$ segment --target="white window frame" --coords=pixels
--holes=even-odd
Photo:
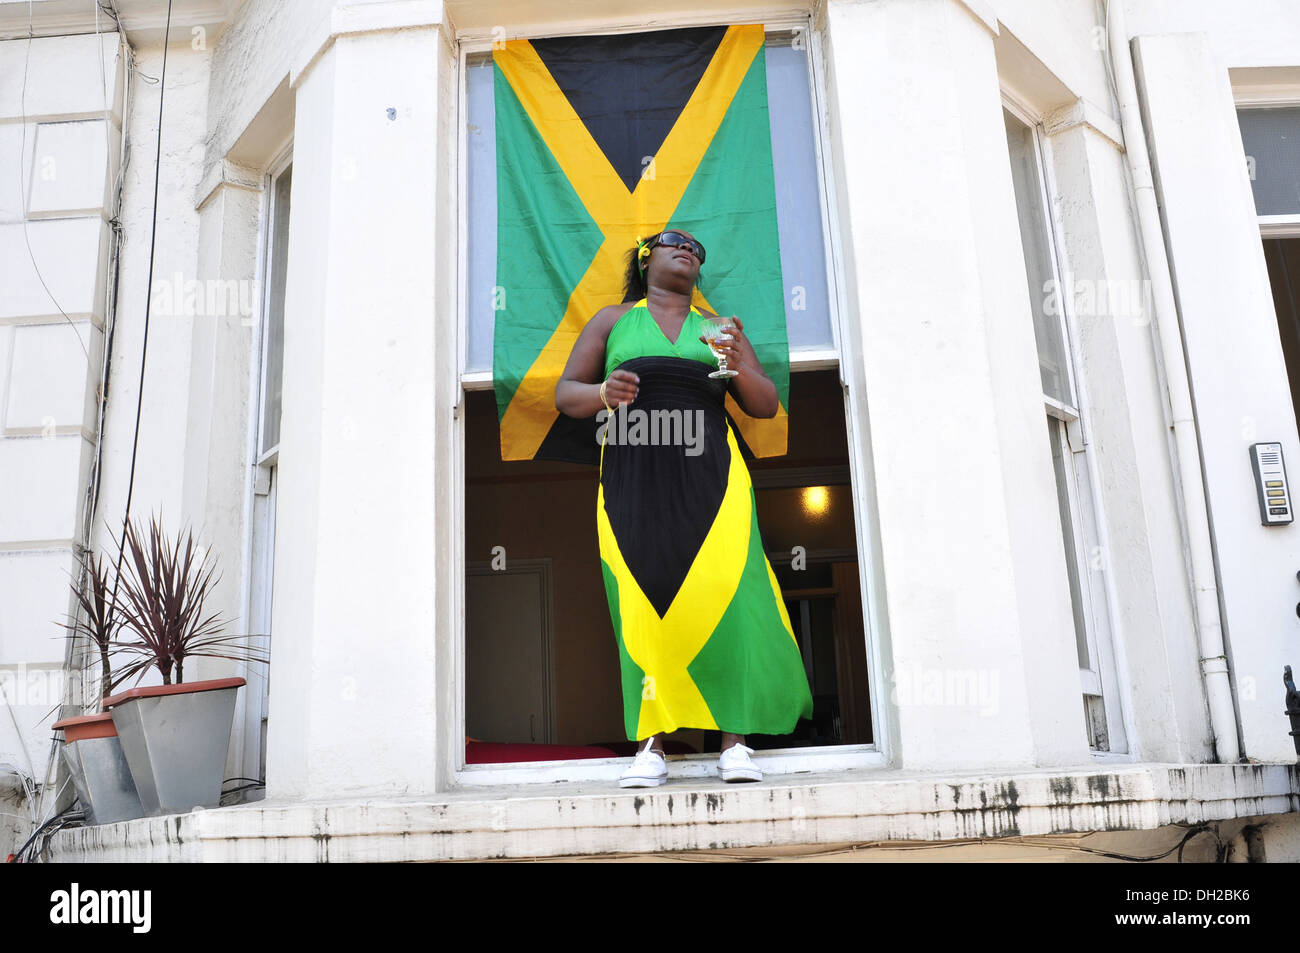
[[[1300,108],[1300,87],[1288,84],[1266,92],[1256,90],[1234,91],[1234,110],[1273,108]],[[1262,238],[1300,238],[1300,212],[1287,214],[1273,215],[1256,215]],[[1254,197],[1252,188],[1252,211]]]
[[[1091,667],[1079,670],[1079,695],[1100,693],[1105,707],[1109,750],[1089,749],[1094,760],[1134,762],[1131,685],[1120,646],[1122,637],[1118,595],[1110,568],[1108,524],[1102,499],[1096,488],[1102,486],[1091,432],[1089,400],[1084,376],[1076,371],[1083,363],[1073,304],[1073,281],[1056,207],[1061,195],[1055,179],[1051,142],[1043,131],[1043,117],[1006,87],[1002,87],[1002,106],[1032,132],[1052,274],[1057,288],[1069,385],[1076,404],[1069,405],[1043,394],[1045,413],[1065,424],[1061,450],[1065,464],[1067,501],[1072,527],[1079,588],[1085,604],[1082,609]],[[1093,553],[1101,560],[1095,568]]]
[[[769,775],[884,768],[890,764],[893,711],[885,701],[888,697],[880,655],[879,592],[883,583],[871,490],[860,462],[860,448],[865,447],[861,423],[848,394],[848,381],[853,379],[853,355],[843,353],[841,329],[846,297],[843,256],[835,239],[840,231],[827,145],[828,116],[821,38],[809,15],[756,16],[753,9],[674,19],[673,27],[762,23],[769,32],[801,31],[808,40],[811,104],[827,275],[827,289],[834,348],[791,352],[790,372],[838,367],[845,397],[846,427],[867,660],[873,743],[764,750],[764,770]],[[454,509],[456,601],[453,654],[456,692],[453,730],[441,737],[459,747],[453,759],[457,787],[573,780],[605,780],[626,765],[627,758],[483,765],[464,764],[465,560],[463,549],[465,500],[465,391],[492,389],[491,372],[467,373],[468,329],[468,256],[460,255],[458,265],[456,337],[458,390],[454,436]],[[468,248],[468,173],[466,56],[491,50],[494,37],[484,31],[458,33],[458,242],[461,249]],[[529,38],[645,31],[647,24],[566,23],[528,34]],[[674,762],[674,776],[712,777],[717,755],[698,754]]]
[[[263,614],[269,628],[272,579],[267,578],[273,567],[275,512],[275,488],[270,482],[278,462],[279,443],[262,454],[266,373],[265,359],[271,285],[269,274],[275,225],[275,186],[279,176],[293,163],[293,139],[291,134],[276,150],[262,177],[262,192],[259,210],[256,280],[262,293],[250,353],[248,402],[249,416],[246,433],[248,465],[244,485],[244,530],[240,601],[246,621]],[[250,641],[266,655],[267,663],[241,662],[239,674],[247,680],[237,711],[235,738],[235,764],[241,777],[266,780],[261,768],[265,758],[261,728],[268,711],[270,633],[250,637]],[[258,613],[258,601],[268,599],[264,612]],[[267,502],[259,504],[258,496]]]

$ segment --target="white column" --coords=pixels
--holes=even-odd
[[[1205,33],[1137,37],[1134,44],[1135,61],[1182,324],[1214,543],[1224,639],[1239,717],[1243,756],[1266,761],[1296,759],[1284,708],[1283,665],[1300,673],[1300,624],[1294,609],[1300,598],[1300,527],[1262,527],[1247,449],[1253,442],[1280,441],[1291,481],[1300,476],[1300,444],[1249,179],[1226,65],[1216,56]]]
[[[830,1],[827,8],[830,124],[849,290],[845,347],[858,411],[869,422],[888,624],[881,651],[888,681],[875,701],[893,709],[892,744],[905,768],[958,768],[1076,763],[1088,755],[1060,525],[989,22],[956,0],[884,0],[856,3]]]
[[[452,50],[438,28],[341,35],[310,63],[297,85],[293,185],[286,312],[283,406],[270,676],[268,796],[314,798],[358,794],[407,794],[434,791],[441,780],[435,766],[435,626],[449,626],[450,496],[446,475],[452,416],[454,243],[448,214],[454,193],[448,172],[455,147],[450,115],[454,100]]]

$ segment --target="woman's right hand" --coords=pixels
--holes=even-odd
[[[601,375],[606,367],[606,346],[609,334],[617,320],[633,305],[626,303],[603,307],[586,323],[573,346],[555,391],[555,410],[577,419],[588,419],[606,409],[599,392],[602,385]],[[610,374],[606,387],[605,399],[611,408],[635,399],[639,381],[634,373],[617,370]]]
[[[611,408],[617,408],[624,404],[631,404],[638,394],[639,377],[632,372],[623,370],[613,370],[607,379],[605,387],[605,399]]]

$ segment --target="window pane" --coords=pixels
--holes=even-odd
[[[493,294],[496,272],[497,201],[496,194],[495,109],[493,86],[494,68],[490,53],[467,58],[467,215],[469,255],[467,281],[468,333],[466,371],[490,371],[492,367],[494,327]]]
[[[272,212],[272,231],[269,264],[269,294],[267,304],[264,349],[264,380],[262,400],[262,437],[260,443],[260,453],[265,453],[279,444],[282,389],[284,310],[290,209],[291,165],[277,179],[273,189]]]
[[[1004,109],[1007,138],[1038,353],[1042,386],[1045,394],[1069,406],[1075,404],[1070,388],[1059,295],[1054,293],[1057,288],[1043,196],[1044,192],[1039,172],[1033,131]]]
[[[786,296],[787,338],[790,350],[833,348],[826,275],[826,265],[809,76],[807,35],[800,33],[798,47],[793,46],[791,34],[767,34],[765,46],[772,158],[776,192],[781,264]]]
[[[1252,182],[1257,214],[1262,215],[1300,214],[1300,107],[1240,109],[1238,119]]]
[[[1047,421],[1057,488],[1058,508],[1064,545],[1076,637],[1077,652],[1080,669],[1093,669],[1087,638],[1087,631],[1082,609],[1083,600],[1079,579],[1079,567],[1070,501],[1063,447],[1063,424],[1054,417],[1048,416]]]

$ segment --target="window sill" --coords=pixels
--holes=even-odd
[[[52,837],[46,857],[59,862],[288,861],[411,861],[611,854],[888,841],[948,841],[975,838],[1007,838],[1101,831],[1151,830],[1168,825],[1285,813],[1300,809],[1300,776],[1294,763],[1268,764],[1113,764],[981,773],[920,773],[884,769],[769,776],[759,783],[727,785],[715,777],[680,778],[656,789],[621,789],[611,780],[462,788],[427,797],[360,798],[312,802],[264,801],[183,815],[64,830]]]
[[[564,782],[585,782],[604,787],[615,786],[617,777],[630,763],[629,757],[578,760],[466,765],[457,774],[458,787],[474,788]],[[754,753],[766,777],[773,780],[794,775],[867,769],[881,769],[886,766],[884,756],[875,747],[864,745],[840,745],[815,747],[761,750]],[[668,785],[684,779],[716,778],[717,753],[670,755],[667,759],[669,774]]]

